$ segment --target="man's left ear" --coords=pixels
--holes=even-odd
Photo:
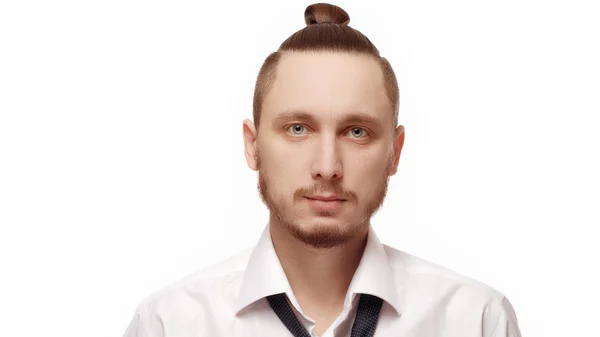
[[[393,143],[394,158],[390,172],[390,176],[395,175],[397,171],[400,157],[402,149],[404,144],[405,134],[405,130],[404,126],[400,125],[396,128]]]

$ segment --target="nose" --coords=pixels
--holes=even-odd
[[[343,169],[341,161],[341,154],[335,141],[335,137],[321,137],[317,145],[316,151],[312,165],[311,172],[313,179],[322,180],[338,180],[342,178],[343,174]]]

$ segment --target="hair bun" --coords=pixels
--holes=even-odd
[[[307,26],[324,23],[331,23],[335,24],[346,25],[350,22],[350,18],[347,12],[341,8],[337,6],[331,4],[325,3],[316,3],[308,6],[305,11],[304,15]]]

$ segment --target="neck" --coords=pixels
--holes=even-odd
[[[304,312],[310,316],[335,317],[341,312],[350,283],[362,256],[366,243],[369,226],[346,244],[337,247],[326,249],[318,249],[299,241],[290,234],[280,223],[271,221],[270,228],[271,236],[275,250],[294,294]]]

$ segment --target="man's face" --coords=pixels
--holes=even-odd
[[[343,53],[288,53],[281,58],[277,68],[276,80],[263,103],[259,134],[254,148],[247,143],[252,137],[246,137],[247,149],[254,149],[248,164],[259,171],[259,193],[271,212],[271,225],[281,225],[299,240],[318,248],[329,248],[342,244],[368,229],[370,217],[381,207],[386,194],[389,176],[395,173],[403,141],[402,126],[397,131],[392,124],[392,108],[383,86],[382,73],[378,64],[373,58]]]

